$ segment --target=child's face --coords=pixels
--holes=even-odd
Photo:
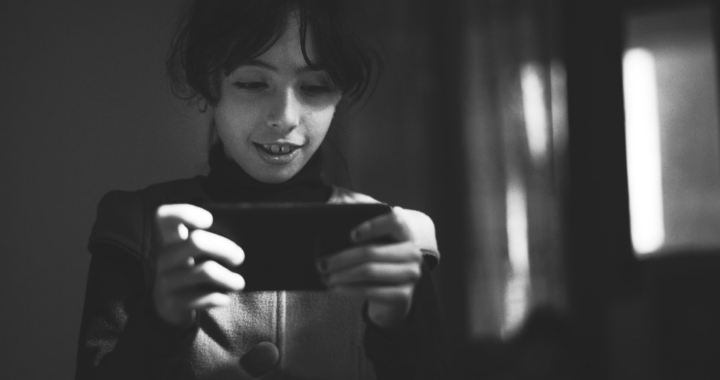
[[[223,141],[226,155],[231,158],[252,177],[265,183],[279,183],[289,180],[302,169],[319,147],[325,137],[342,93],[334,87],[327,73],[309,69],[302,54],[297,21],[291,16],[286,31],[270,49],[257,58],[240,66],[222,80],[220,102],[212,109],[219,137]],[[306,50],[311,60],[317,63],[311,33],[307,33]]]

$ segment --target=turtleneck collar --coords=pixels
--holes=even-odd
[[[325,184],[321,178],[323,163],[322,153],[319,149],[300,171],[292,178],[285,182],[277,184],[264,183],[253,178],[236,163],[225,155],[223,144],[219,142],[212,147],[209,156],[210,173],[203,182],[203,188],[216,202],[325,202],[329,199],[332,189],[329,185]]]

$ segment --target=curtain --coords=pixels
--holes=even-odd
[[[472,245],[473,253],[468,258],[468,304],[470,316],[470,333],[473,338],[488,336],[507,337],[518,330],[533,308],[542,306],[564,311],[566,304],[563,276],[561,202],[564,183],[564,153],[567,131],[565,111],[564,70],[556,44],[553,23],[556,13],[554,4],[549,1],[469,1],[464,4],[465,12],[463,71],[467,80],[462,83],[464,121],[462,125],[467,154],[469,186],[468,204],[474,231]]]
[[[442,307],[449,349],[465,362],[466,348],[485,341],[506,342],[527,334],[529,317],[539,313],[542,320],[562,318],[568,306],[563,267],[562,197],[565,191],[565,147],[567,136],[565,104],[565,76],[558,42],[558,3],[552,0],[459,0],[443,2],[400,0],[392,1],[368,0],[364,3],[374,39],[385,59],[385,69],[373,96],[339,121],[341,150],[346,154],[352,187],[384,201],[426,212],[435,220],[442,259],[434,275]]]

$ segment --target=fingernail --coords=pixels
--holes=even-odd
[[[317,264],[320,271],[323,272],[327,270],[328,265],[326,261],[327,260],[320,259],[322,260],[318,260]]]
[[[361,225],[352,231],[351,235],[351,239],[354,241],[358,241],[364,233],[367,228],[367,226],[365,225]]]
[[[369,223],[364,223],[352,230],[352,238],[355,242],[361,239],[363,235],[367,234],[371,229],[371,224]]]

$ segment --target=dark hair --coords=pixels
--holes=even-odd
[[[380,72],[382,63],[376,50],[359,36],[346,11],[344,1],[334,0],[194,0],[185,4],[166,61],[174,95],[187,100],[197,99],[198,95],[212,105],[216,105],[220,98],[219,80],[244,62],[257,57],[269,49],[285,31],[288,17],[297,16],[298,20],[302,53],[308,65],[313,68],[318,67],[318,62],[312,62],[307,55],[306,46],[308,27],[312,32],[317,58],[334,83],[351,102],[361,98],[371,82],[375,68]]]

